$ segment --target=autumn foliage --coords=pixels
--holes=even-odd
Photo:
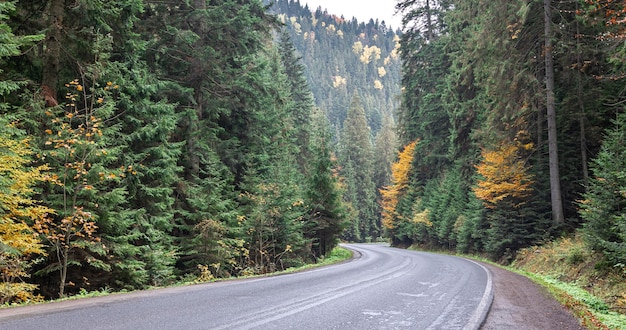
[[[532,149],[532,144],[523,144],[516,141],[511,143],[504,143],[493,150],[483,149],[482,154],[483,160],[480,164],[476,166],[477,172],[483,177],[478,182],[474,190],[475,195],[481,200],[487,208],[495,208],[503,201],[509,201],[513,203],[514,207],[520,207],[531,193],[532,177],[527,171],[527,167],[524,159],[520,157],[520,151]]]
[[[21,302],[35,299],[32,292],[36,289],[36,285],[26,283],[25,278],[29,277],[29,270],[31,262],[31,257],[44,253],[43,246],[30,225],[35,221],[43,221],[51,210],[41,205],[35,200],[30,197],[34,194],[33,187],[38,181],[43,181],[47,166],[30,167],[32,151],[30,148],[28,139],[16,139],[4,132],[0,136],[0,280],[0,304],[10,302]],[[3,130],[11,130],[13,127],[3,127]]]
[[[395,227],[397,219],[400,217],[396,211],[397,204],[402,195],[405,193],[409,183],[409,175],[414,154],[418,142],[417,140],[407,144],[402,151],[398,153],[398,161],[392,164],[392,184],[380,190],[382,197],[382,223],[385,228],[392,229]]]
[[[44,270],[48,273],[58,269],[60,276],[59,295],[64,296],[66,282],[68,267],[81,261],[71,259],[76,250],[89,251],[102,254],[93,247],[101,240],[97,233],[98,226],[94,215],[98,208],[97,198],[108,184],[108,182],[118,180],[125,169],[110,170],[104,166],[103,160],[109,152],[103,145],[102,116],[107,107],[104,95],[87,92],[77,79],[65,85],[70,90],[66,95],[66,103],[64,108],[46,110],[50,128],[45,130],[47,136],[42,158],[56,170],[49,173],[48,197],[56,211],[53,216],[37,220],[33,228],[52,246],[57,260],[55,264]],[[106,92],[117,87],[110,82],[102,90]],[[87,263],[97,261],[92,257],[87,257]]]

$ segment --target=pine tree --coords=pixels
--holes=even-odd
[[[374,156],[373,165],[375,173],[373,179],[377,189],[387,186],[391,181],[392,174],[391,171],[392,165],[397,156],[398,142],[394,127],[391,118],[387,118],[383,120],[383,124],[381,129],[376,136],[374,147]]]
[[[294,139],[298,112],[291,112],[289,99],[291,94],[281,57],[273,47],[257,56],[257,69],[250,72],[250,87],[258,83],[259,88],[249,91],[254,97],[248,101],[254,106],[250,113],[250,127],[248,133],[250,140],[246,147],[250,157],[242,188],[243,196],[240,200],[243,207],[244,224],[247,232],[246,241],[249,253],[249,267],[258,272],[269,272],[291,266],[306,254],[303,233],[303,203],[302,188],[303,176],[298,167],[294,167],[300,149],[297,144],[298,138]]]
[[[172,238],[174,211],[174,184],[179,181],[181,169],[177,163],[181,156],[181,144],[170,141],[176,127],[175,107],[159,94],[168,88],[167,84],[160,82],[141,60],[145,45],[137,40],[131,43],[126,56],[109,65],[110,71],[108,76],[122,87],[118,90],[116,115],[113,121],[120,126],[121,137],[113,142],[120,150],[120,156],[117,161],[117,166],[124,169],[126,175],[122,180],[122,184],[129,193],[123,202],[113,206],[113,210],[100,218],[99,225],[104,234],[103,239],[109,247],[112,271],[108,274],[100,276],[115,283],[114,287],[129,288],[142,288],[147,286],[166,282],[172,279],[176,257],[174,243]],[[125,70],[126,67],[133,67],[132,71]]]
[[[559,165],[558,140],[555,98],[554,75],[555,73],[552,48],[553,48],[552,37],[552,15],[551,0],[544,0],[544,13],[545,27],[544,31],[545,57],[544,61],[545,65],[546,97],[547,120],[548,130],[549,162],[550,184],[552,212],[553,219],[556,224],[562,224],[565,220],[564,215],[561,186],[561,179]]]

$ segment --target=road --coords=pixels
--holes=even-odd
[[[238,329],[477,329],[488,311],[492,297],[490,274],[483,266],[463,258],[398,249],[376,244],[345,244],[356,252],[353,261],[293,274],[153,290],[0,310],[0,329]]]

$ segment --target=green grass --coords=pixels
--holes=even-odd
[[[550,276],[536,274],[525,272],[519,272],[547,289],[560,303],[569,309],[576,315],[583,325],[589,329],[615,329],[626,330],[626,315],[611,311],[610,307],[604,300],[573,284],[560,281]]]

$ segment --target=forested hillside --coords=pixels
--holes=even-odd
[[[338,130],[342,128],[351,100],[355,93],[360,96],[372,134],[376,134],[382,127],[383,121],[393,116],[400,102],[400,82],[399,31],[394,31],[383,22],[376,21],[360,22],[355,18],[337,17],[323,8],[310,8],[306,5],[302,6],[299,1],[287,0],[273,1],[272,11],[278,15],[278,19],[284,24],[306,68],[305,73],[318,107],[326,113],[332,125]]]
[[[299,2],[279,0],[272,7],[257,0],[178,1],[170,2],[143,0],[82,1],[33,1],[0,2],[0,303],[12,303],[69,295],[86,290],[132,290],[186,281],[265,273],[313,262],[328,255],[340,238],[352,241],[390,240],[396,247],[410,245],[489,255],[494,260],[511,261],[520,249],[579,231],[590,249],[602,256],[597,268],[622,273],[626,262],[626,138],[623,3],[602,0],[556,1],[399,0],[398,7],[404,18],[402,33],[388,29],[382,22],[359,22],[301,6]]]
[[[395,115],[400,103],[400,31],[393,31],[383,22],[371,20],[367,23],[334,15],[323,8],[312,9],[301,5],[299,1],[280,0],[274,2],[271,10],[284,25],[284,31],[292,40],[297,54],[301,57],[306,77],[318,107],[324,113],[332,128],[339,171],[344,189],[343,198],[349,207],[348,219],[349,226],[341,238],[352,241],[369,241],[380,239],[382,235],[380,199],[379,189],[389,184],[391,164],[396,157],[397,141],[395,130]]]
[[[510,261],[519,249],[578,231],[584,236],[589,249],[601,255],[597,268],[622,273],[626,262],[626,133],[624,61],[624,3],[600,0],[570,1],[448,1],[441,0],[398,2],[405,24],[401,45],[403,97],[398,116],[398,134],[402,147],[393,169],[392,184],[383,190],[384,226],[394,245],[418,245],[431,248],[488,254],[493,260]]]
[[[325,256],[336,244],[347,220],[348,206],[343,200],[332,148],[331,128],[316,107],[289,38],[278,41],[281,24],[259,0],[182,1],[165,3],[158,1],[123,0],[119,1],[7,1],[0,3],[0,94],[0,157],[0,303],[15,302],[68,295],[84,290],[120,290],[165,285],[179,281],[264,273],[312,262]]]

